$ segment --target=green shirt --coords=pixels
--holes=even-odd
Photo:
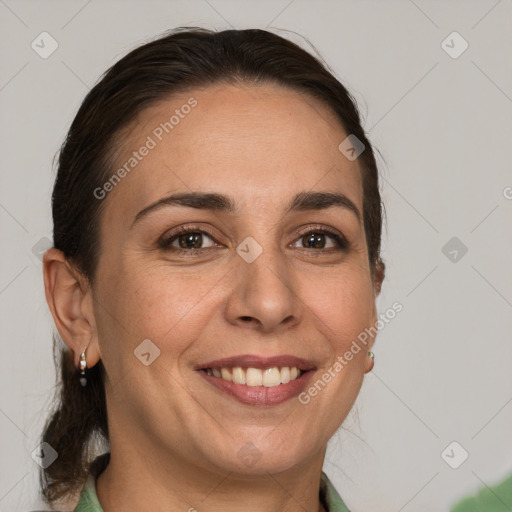
[[[350,512],[325,473],[322,471],[320,485],[320,498],[327,512]],[[103,512],[96,493],[95,481],[96,477],[91,473],[81,494],[80,499],[73,512]]]
[[[489,512],[503,512],[507,510],[512,510],[512,473],[502,481],[494,486],[482,488],[475,496],[467,497],[458,502],[455,506],[450,509],[451,512],[478,512],[482,511]]]

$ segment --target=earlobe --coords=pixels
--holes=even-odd
[[[365,369],[365,373],[368,373],[372,371],[374,366],[374,362],[375,356],[373,352],[371,351],[369,351],[366,357],[367,357],[366,367]]]
[[[91,291],[84,276],[69,262],[64,254],[59,250],[52,248],[45,252],[43,259],[43,273],[46,299],[57,329],[63,341],[73,351],[75,367],[79,368],[81,354],[86,350],[87,367],[93,367],[99,360],[99,354],[94,317],[90,306],[91,296]]]

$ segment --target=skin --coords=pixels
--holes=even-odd
[[[177,95],[142,112],[133,127],[124,135],[114,170],[145,142],[152,130],[194,96],[199,104],[108,194],[100,222],[101,255],[93,286],[54,248],[44,256],[45,293],[59,333],[75,355],[75,364],[86,346],[88,368],[102,360],[107,372],[106,389],[112,460],[97,482],[98,497],[105,512],[120,510],[179,510],[238,511],[269,511],[322,510],[318,497],[320,476],[327,443],[349,413],[372,362],[368,355],[373,338],[307,406],[293,398],[279,405],[264,407],[247,406],[218,391],[193,370],[195,364],[240,354],[276,355],[289,353],[313,361],[317,369],[316,381],[366,328],[377,322],[375,302],[382,280],[370,271],[363,223],[349,209],[337,207],[284,214],[292,196],[301,191],[341,192],[351,200],[362,214],[363,194],[359,163],[345,158],[337,148],[347,135],[330,110],[314,99],[275,85],[246,86],[218,85]],[[192,190],[230,195],[237,204],[236,214],[171,205],[152,212],[133,225],[136,213],[164,196]],[[188,256],[159,249],[158,240],[172,229],[189,224],[209,230],[214,237],[203,236],[203,254]],[[304,235],[318,224],[340,231],[350,243],[348,250],[340,249],[330,236],[321,237],[326,248],[311,248]],[[160,349],[160,356],[149,366],[142,365],[132,352],[146,338]],[[237,254],[236,247],[249,235],[264,249],[250,265]],[[254,445],[260,459],[246,466],[238,453],[248,442]]]

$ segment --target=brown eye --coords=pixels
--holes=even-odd
[[[309,234],[302,237],[303,244],[306,248],[310,248],[321,249],[325,247],[326,243],[325,239],[327,235],[320,233],[315,233],[313,232]]]
[[[300,248],[312,250],[318,250],[325,249],[326,251],[334,249],[345,250],[348,248],[348,244],[345,238],[337,233],[331,232],[324,229],[315,229],[317,230],[312,230],[302,235],[298,240],[301,244]]]
[[[170,236],[160,241],[159,246],[163,249],[181,251],[190,251],[199,250],[211,247],[215,245],[213,238],[207,233],[201,230],[193,229],[188,230],[184,229],[175,234]],[[212,242],[207,245],[204,245],[207,238]]]
[[[202,240],[203,235],[200,233],[189,233],[187,234],[179,235],[177,238],[178,243],[180,248],[187,249],[194,248],[192,249],[197,249],[201,248],[202,243],[203,239]]]

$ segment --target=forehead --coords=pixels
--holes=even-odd
[[[255,208],[287,202],[297,192],[311,189],[338,191],[348,196],[361,208],[362,202],[362,187],[358,161],[351,162],[342,155],[337,146],[348,136],[332,111],[313,97],[275,85],[241,86],[218,84],[204,89],[192,89],[162,101],[141,112],[136,120],[119,137],[119,151],[113,168],[114,172],[124,166],[127,171],[110,194],[108,208],[112,222],[118,218],[132,218],[136,212],[168,193],[195,191],[218,192],[235,197],[242,204]]]

